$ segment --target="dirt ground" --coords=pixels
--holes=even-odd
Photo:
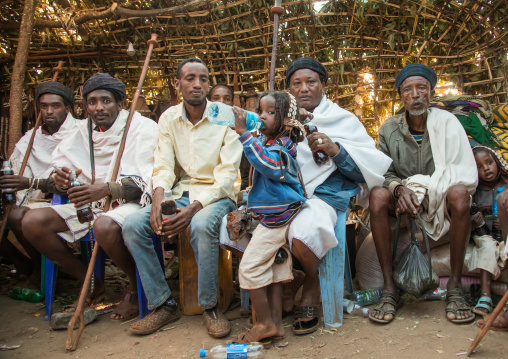
[[[233,318],[231,335],[219,341],[208,336],[201,316],[187,316],[155,333],[144,337],[135,336],[129,333],[129,326],[134,322],[118,323],[109,320],[109,314],[100,315],[96,322],[86,327],[76,352],[65,352],[66,331],[53,331],[43,319],[44,310],[42,305],[16,301],[2,294],[0,300],[0,347],[21,346],[17,349],[0,351],[0,358],[95,358],[199,358],[199,348],[209,348],[232,339],[244,329],[248,319],[240,318],[238,308],[227,313],[228,318]],[[265,352],[265,358],[343,358],[347,357],[364,358],[456,358],[457,354],[466,351],[477,332],[475,324],[455,325],[447,321],[444,315],[445,303],[437,300],[417,303],[406,303],[392,324],[385,326],[372,324],[361,314],[346,314],[343,327],[335,332],[322,328],[310,335],[296,337],[291,331],[291,318],[285,318],[286,339]],[[490,331],[479,346],[479,352],[474,354],[474,358],[506,358],[508,351],[508,334]]]

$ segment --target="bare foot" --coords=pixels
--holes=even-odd
[[[258,322],[249,330],[241,334],[235,339],[234,338],[233,343],[248,343],[260,341],[264,339],[272,337],[277,335],[278,333],[277,327],[272,323],[268,325],[263,324]]]
[[[283,312],[290,313],[294,308],[295,297],[299,289],[302,285],[305,277],[305,273],[301,271],[297,270],[293,270],[294,279],[290,282],[283,285],[283,293],[282,304]]]
[[[508,311],[505,311],[505,312],[498,316],[494,322],[492,324],[490,328],[491,329],[495,331],[504,331],[502,332],[508,331]],[[478,325],[481,326],[485,325],[486,318],[478,321]]]
[[[105,291],[104,283],[96,279],[94,286],[94,290],[92,294],[89,289],[87,296],[85,300],[85,308],[89,307],[90,305],[103,299]],[[73,304],[64,306],[63,311],[69,313],[75,313],[78,303],[79,297]]]

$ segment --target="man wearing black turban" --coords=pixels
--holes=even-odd
[[[142,116],[138,112],[134,113],[127,137],[118,175],[116,179],[111,180],[112,171],[129,113],[121,108],[126,97],[126,88],[123,82],[105,73],[96,73],[84,83],[82,91],[89,119],[79,122],[71,133],[54,150],[52,158],[56,188],[59,194],[67,194],[71,204],[56,205],[46,208],[33,210],[23,219],[23,232],[32,245],[50,260],[57,262],[61,270],[83,281],[86,275],[87,268],[67,250],[63,239],[69,242],[77,241],[87,234],[89,227],[89,222],[81,223],[77,217],[77,209],[91,206],[94,216],[92,223],[94,237],[101,247],[120,269],[128,275],[131,285],[123,300],[110,316],[112,320],[122,321],[130,319],[138,315],[138,306],[135,267],[134,260],[124,244],[121,232],[124,219],[128,215],[135,212],[150,202],[150,194],[146,191],[153,169],[153,155],[157,142],[157,125],[151,120]],[[104,294],[104,283],[95,277],[94,290],[87,299],[87,305],[102,298]],[[70,187],[70,175],[73,170],[82,185]],[[110,197],[113,209],[103,214],[103,208],[106,197]],[[74,312],[77,303],[63,308],[67,312]],[[94,174],[91,169],[91,156],[94,158]],[[92,156],[89,143],[93,143]],[[70,231],[72,235],[60,233]]]
[[[474,320],[474,316],[464,298],[461,288],[461,277],[466,245],[470,235],[471,218],[469,213],[470,195],[475,191],[477,179],[476,165],[464,131],[457,119],[448,112],[429,107],[437,80],[435,72],[427,66],[420,64],[412,64],[403,68],[396,76],[395,84],[405,108],[404,113],[387,118],[379,130],[379,149],[393,159],[393,163],[386,173],[383,187],[374,188],[369,196],[372,233],[384,280],[383,294],[379,306],[372,310],[369,317],[372,321],[386,324],[392,321],[400,304],[397,288],[392,278],[391,234],[389,216],[420,214],[428,236],[436,241],[448,234],[450,245],[450,257],[451,273],[447,288],[447,318],[454,323],[465,323]]]
[[[49,173],[46,172],[51,168],[51,154],[63,137],[67,130],[74,126],[75,120],[70,113],[74,102],[73,93],[69,88],[58,82],[45,82],[39,84],[36,89],[36,101],[41,114],[42,125],[35,134],[33,145],[23,176],[18,176],[33,130],[29,130],[18,142],[10,159],[15,175],[8,175],[0,177],[0,188],[5,190],[9,189],[8,193],[17,192],[18,202],[19,207],[15,208],[11,211],[7,220],[10,227],[18,240],[30,256],[30,261],[8,240],[1,241],[0,255],[14,263],[21,277],[25,276],[29,278],[31,284],[36,285],[40,282],[40,255],[35,249],[25,238],[21,230],[21,223],[24,216],[30,209],[49,205],[49,202],[41,201],[51,189],[53,183],[52,179],[48,179]]]

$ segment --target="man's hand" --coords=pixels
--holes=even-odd
[[[247,133],[246,120],[246,111],[241,108],[237,106],[233,106],[233,112],[235,115],[235,130],[241,137],[246,131]]]
[[[177,214],[173,217],[166,220],[162,222],[162,235],[165,237],[171,237],[179,233],[184,230],[190,223],[193,217],[197,212],[203,208],[202,204],[198,201],[194,201],[193,203],[185,207],[177,209]]]
[[[4,193],[13,193],[22,190],[30,188],[30,179],[22,176],[16,175],[5,175],[0,178],[0,187]],[[5,191],[5,189],[10,189],[9,191]]]
[[[100,184],[86,185],[72,188],[68,190],[68,196],[70,202],[75,204],[75,207],[79,207],[88,204],[90,204],[103,198],[111,194],[109,186],[107,183],[98,183]]]
[[[68,168],[66,167],[62,167],[62,168],[55,171],[56,173],[54,177],[56,187],[63,190],[67,190],[69,186],[69,176],[72,171]],[[82,173],[82,169],[77,169],[76,172],[76,176],[78,176]]]
[[[411,190],[402,186],[397,187],[395,195],[399,197],[396,206],[396,215],[410,214],[414,216],[422,211],[422,208],[415,193]]]
[[[324,152],[327,156],[332,157],[336,156],[340,150],[339,146],[330,139],[326,134],[318,132],[313,132],[308,138],[308,144],[311,150],[311,151],[315,152],[320,150]]]
[[[497,202],[498,204],[498,208],[501,208],[501,210],[508,210],[508,190],[505,190],[499,194]]]
[[[481,225],[483,221],[483,217],[481,212],[479,212],[475,214],[475,215],[471,217],[472,221],[472,229],[476,229],[477,228]]]
[[[312,113],[307,111],[307,110],[303,108],[299,108],[299,116],[300,122],[304,123],[308,116],[309,121],[313,119],[313,115]]]
[[[157,235],[161,235],[162,231],[162,221],[161,204],[164,198],[164,188],[160,187],[157,187],[154,192],[152,199],[152,205],[150,215],[150,225]]]

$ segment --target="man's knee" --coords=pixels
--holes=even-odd
[[[453,211],[458,212],[469,212],[470,202],[470,196],[467,188],[465,185],[459,184],[460,185],[455,185],[449,188],[447,192],[447,199],[449,208],[453,213]]]
[[[121,238],[121,227],[114,220],[109,217],[102,215],[95,220],[93,227],[94,234],[95,238],[102,246],[107,245],[113,242],[119,238]]]
[[[20,230],[21,228],[22,220],[24,216],[29,210],[29,208],[25,207],[17,207],[19,208],[14,208],[10,213],[8,218],[8,222],[10,227],[16,230],[16,229]]]
[[[45,209],[36,209],[26,212],[22,219],[21,223],[23,234],[30,241],[36,237],[45,228],[51,230],[53,217],[51,213]],[[53,210],[52,212],[56,214]]]
[[[374,214],[379,214],[388,211],[390,201],[392,197],[391,193],[383,187],[376,187],[371,190],[369,198],[369,202],[370,212]]]

